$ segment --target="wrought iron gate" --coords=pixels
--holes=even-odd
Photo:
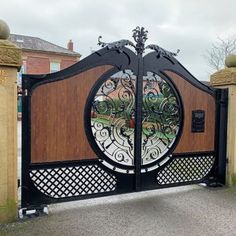
[[[144,190],[204,182],[211,184],[224,184],[226,155],[225,149],[227,102],[227,90],[214,89],[199,82],[175,59],[176,53],[171,53],[156,45],[144,46],[147,39],[147,30],[137,27],[133,32],[134,43],[128,40],[123,40],[112,43],[103,43],[99,37],[99,43],[103,48],[69,68],[52,74],[42,75],[24,75],[23,79],[22,158],[22,207],[29,207],[35,205]],[[135,52],[131,51],[127,46],[134,48]],[[147,50],[152,51],[144,55]]]

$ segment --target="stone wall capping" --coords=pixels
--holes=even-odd
[[[227,67],[223,69],[216,72],[210,76],[210,82],[212,86],[217,86],[232,85],[236,85],[236,55],[229,55],[225,60],[225,64]]]

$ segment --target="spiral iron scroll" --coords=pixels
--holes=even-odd
[[[130,174],[134,173],[134,141],[135,119],[135,88],[136,78],[130,70],[127,70],[117,73],[103,82],[96,92],[91,107],[91,126],[92,132],[95,142],[106,158],[100,158],[104,165],[116,171]],[[142,161],[141,159],[142,172],[150,171],[157,168],[167,161],[170,157],[167,153],[175,142],[180,126],[180,105],[175,91],[167,82],[156,74],[152,73],[148,73],[143,79],[143,94],[142,117]]]
[[[179,131],[180,123],[180,105],[177,99],[175,92],[168,83],[159,76],[157,74],[149,72],[143,79],[143,111],[142,134],[142,165],[147,165],[161,159],[166,154],[173,144]]]
[[[131,119],[134,119],[135,95],[135,76],[133,76],[131,71],[125,71],[116,74],[104,82],[95,95],[91,111],[91,123],[93,135],[98,146],[101,150],[112,162],[119,163],[126,166],[134,166],[134,127],[130,127],[130,123]]]

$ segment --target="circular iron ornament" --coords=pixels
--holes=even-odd
[[[104,76],[98,80],[91,92],[86,106],[85,117],[87,126],[86,128],[89,140],[95,152],[99,157],[101,162],[108,168],[121,173],[134,174],[135,164],[134,156],[135,118],[136,113],[135,110],[136,77],[131,70],[124,70],[111,75]],[[143,76],[143,90],[142,113],[142,147],[141,172],[146,172],[151,171],[159,167],[165,163],[170,159],[170,153],[175,145],[179,134],[182,120],[182,116],[181,101],[174,86],[154,73],[148,72],[147,76]]]
[[[181,133],[183,120],[183,108],[181,100],[177,90],[170,79],[152,72],[147,72],[147,75],[143,77],[143,93],[142,116],[142,161],[141,159],[142,168],[146,168],[146,171],[150,171],[161,166],[171,158],[171,153],[176,146]]]

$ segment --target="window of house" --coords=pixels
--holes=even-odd
[[[50,62],[50,73],[52,73],[56,72],[60,70],[60,62]]]

